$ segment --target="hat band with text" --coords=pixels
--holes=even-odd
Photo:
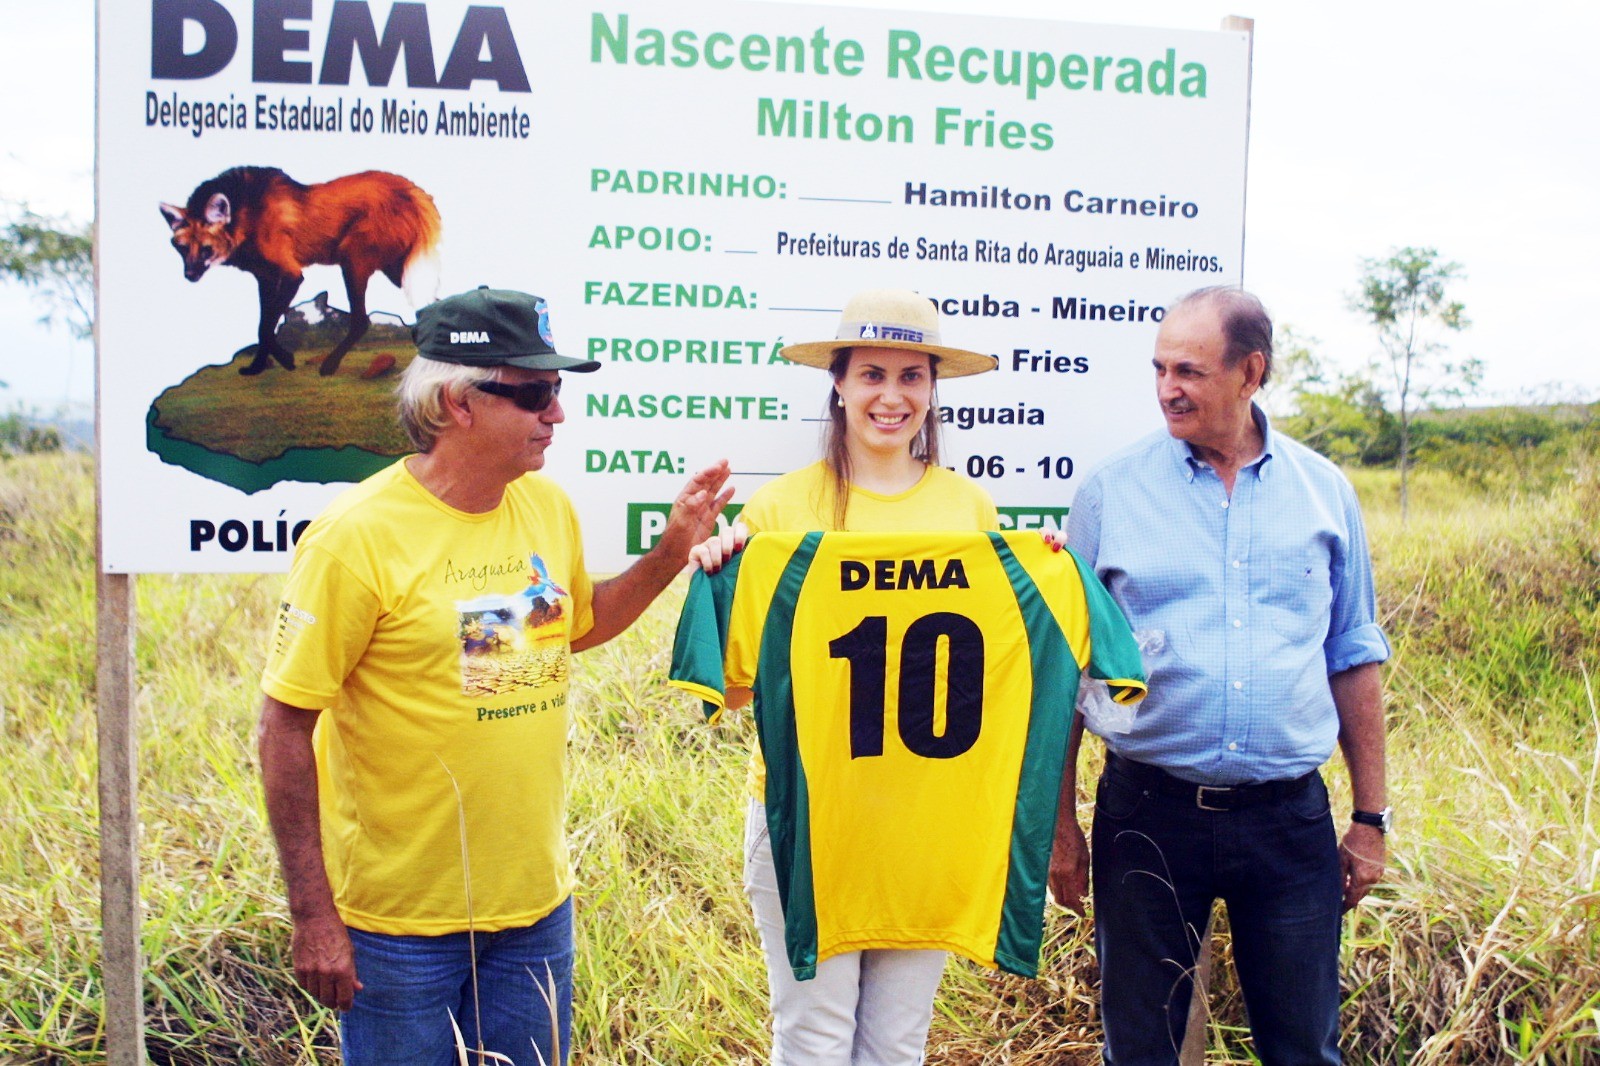
[[[896,341],[908,343],[940,345],[937,332],[929,333],[907,326],[890,323],[859,322],[857,323],[842,323],[837,335],[836,340],[859,340]]]

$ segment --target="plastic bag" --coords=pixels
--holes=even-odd
[[[1081,679],[1077,708],[1090,731],[1101,736],[1109,734],[1125,734],[1131,731],[1137,704],[1118,704],[1111,697],[1106,682],[1089,677],[1086,672]],[[1166,648],[1164,630],[1141,630],[1133,634],[1142,659],[1146,661]]]

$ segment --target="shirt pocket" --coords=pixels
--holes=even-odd
[[[1264,609],[1271,628],[1292,645],[1321,644],[1327,636],[1332,598],[1329,558],[1325,552],[1308,549],[1303,551],[1282,553],[1273,559],[1267,570],[1267,584],[1258,597],[1258,605]]]

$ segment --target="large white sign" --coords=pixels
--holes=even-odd
[[[592,569],[616,571],[647,546],[688,473],[721,456],[732,460],[740,493],[815,458],[826,376],[776,358],[782,343],[832,337],[844,300],[862,287],[913,287],[939,304],[946,343],[995,353],[1001,370],[940,388],[946,464],[983,482],[1016,526],[1059,523],[1079,476],[1108,452],[1159,424],[1149,385],[1150,340],[1167,303],[1192,287],[1240,282],[1248,93],[1246,35],[760,4],[485,5],[307,0],[156,0],[101,6],[99,225],[104,559],[111,572],[283,570],[298,532],[340,488],[406,453],[393,416],[392,384],[413,355],[407,328],[422,301],[485,283],[546,296],[558,350],[602,361],[597,373],[570,377],[548,469],[578,501]]]

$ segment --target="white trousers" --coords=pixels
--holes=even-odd
[[[772,1066],[919,1066],[922,1062],[936,992],[947,953],[941,950],[872,949],[834,956],[820,963],[812,981],[795,980],[785,952],[784,924],[763,803],[752,798],[747,817],[745,837],[745,887],[751,901],[767,963],[773,1025]]]

